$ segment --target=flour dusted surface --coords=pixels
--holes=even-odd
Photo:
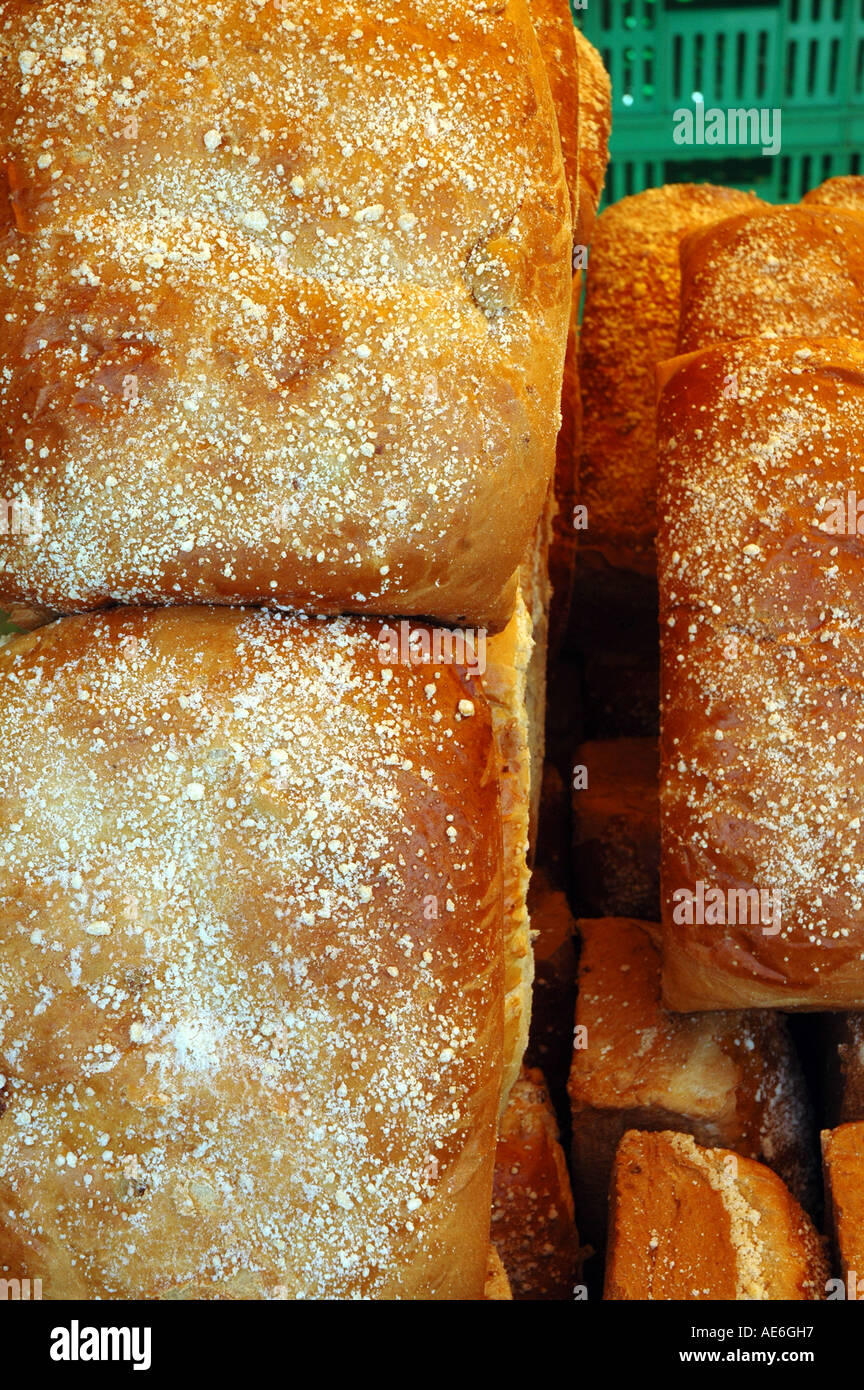
[[[0,648],[0,718],[4,747],[0,799],[4,847],[0,886],[0,1265],[43,1276],[46,1297],[426,1297],[481,1284],[486,1240],[459,1202],[488,1185],[501,1064],[501,926],[500,839],[489,718],[480,693],[452,667],[429,672],[379,666],[374,627],[217,610],[174,610],[64,620]],[[470,694],[474,713],[458,714]]]

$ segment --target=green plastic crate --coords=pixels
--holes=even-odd
[[[755,190],[768,201],[794,201],[828,176],[864,172],[864,0],[766,0],[751,4],[703,0],[589,0],[585,10],[574,7],[574,20],[601,53],[611,77],[613,90],[613,132],[604,203],[666,182],[709,181]],[[782,149],[776,156],[763,156],[758,148],[676,145],[672,139],[674,111],[693,105],[693,92],[701,93],[707,108],[780,108]]]

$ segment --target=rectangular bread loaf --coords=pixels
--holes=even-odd
[[[55,0],[38,5],[10,0],[0,32],[0,132],[7,192],[0,205],[8,251],[0,273],[0,417],[6,431],[0,493],[39,505],[41,536],[0,536],[0,599],[71,611],[122,601],[266,601],[321,612],[397,613],[501,627],[512,611],[516,572],[541,513],[552,477],[571,296],[571,212],[549,83],[524,0],[468,9],[449,0],[421,12],[408,0],[326,5],[297,0],[290,11],[223,0],[205,7],[95,0],[83,10]]]
[[[45,1299],[481,1298],[485,1279],[496,1128],[504,1064],[506,850],[493,714],[480,682],[455,663],[425,669],[382,660],[379,623],[360,619],[325,622],[258,611],[180,607],[69,617],[0,646],[0,724],[5,752],[0,773],[0,1013],[16,1047],[4,1055],[0,1136],[0,1275],[42,1277]]]
[[[670,1006],[685,1010],[728,1007],[855,1008],[864,1004],[864,851],[859,811],[864,790],[864,560],[854,529],[847,535],[849,500],[864,483],[860,442],[864,425],[864,347],[853,339],[752,339],[713,348],[669,365],[657,415],[662,479],[658,545],[663,656],[661,790],[664,989]]]

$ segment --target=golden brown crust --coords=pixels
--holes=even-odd
[[[864,1123],[851,1123],[823,1132],[821,1137],[827,1202],[829,1206],[831,1230],[844,1280],[853,1272],[856,1280],[855,1294],[860,1298],[864,1291],[864,1267]]]
[[[675,354],[677,339],[680,288],[679,241],[690,229],[758,204],[753,196],[728,189],[684,184],[667,186],[622,199],[600,215],[592,239],[581,338],[580,370],[583,405],[583,434],[580,497],[588,512],[587,544],[612,566],[651,575],[655,566],[653,544],[656,527],[655,363]]]
[[[525,699],[530,763],[529,816],[529,862],[533,862],[536,848],[543,765],[545,753],[545,733],[551,590],[550,577],[550,552],[553,523],[554,500],[551,488],[544,511],[536,530],[531,550],[520,568],[520,589],[530,621],[531,649],[525,674]]]
[[[0,779],[0,1012],[5,1037],[0,1135],[0,1265],[3,1273],[39,1274],[46,1298],[482,1297],[502,1047],[502,850],[491,714],[480,688],[456,665],[427,670],[381,664],[376,623],[311,621],[258,612],[176,608],[65,619],[0,647],[0,723],[5,751]]]
[[[700,1148],[690,1136],[672,1133],[630,1133],[623,1137],[616,1158],[611,1192],[610,1237],[604,1298],[616,1300],[783,1300],[804,1301],[824,1299],[828,1270],[821,1242],[809,1219],[776,1175],[762,1165],[720,1148]]]
[[[693,608],[766,637],[819,631],[827,616],[857,624],[864,614],[860,590],[864,564],[858,544],[837,532],[831,498],[844,501],[862,484],[859,441],[864,420],[864,345],[848,339],[800,339],[754,340],[710,349],[677,363],[663,364],[669,377],[660,399],[657,430],[663,472],[658,550],[662,557],[661,621],[677,608]]]
[[[677,1009],[732,1007],[853,1008],[864,1004],[864,898],[859,881],[862,831],[856,811],[864,774],[862,566],[858,537],[832,533],[827,504],[862,486],[860,440],[864,422],[864,346],[849,339],[794,340],[752,340],[699,353],[673,372],[659,402],[658,437],[663,475],[658,543],[664,659],[661,750],[662,882],[666,998]],[[714,912],[688,923],[685,905],[675,921],[675,893],[696,893],[701,882],[707,892],[761,894],[768,914],[747,907],[744,925]]]
[[[661,881],[664,927],[664,993],[670,1007],[680,1010],[767,1007],[790,1009],[855,1008],[864,1003],[864,914],[857,877],[860,830],[854,808],[862,794],[864,656],[861,635],[836,623],[819,633],[782,641],[758,640],[735,628],[720,629],[682,609],[665,623],[661,804],[663,851]],[[719,891],[724,913],[689,922],[675,894],[698,894],[700,882],[705,895]],[[731,894],[735,894],[735,919],[741,917],[742,892],[749,895],[743,922],[732,919]]]
[[[683,354],[726,341],[755,336],[864,336],[864,216],[837,209],[791,206],[745,213],[689,234],[681,244],[681,302],[678,349]]]
[[[484,1301],[513,1301],[513,1295],[510,1283],[499,1253],[493,1244],[489,1249],[486,1283],[484,1293]]]
[[[582,940],[576,1020],[576,1041],[568,1089],[572,1103],[574,1187],[582,1236],[599,1245],[605,1228],[606,1199],[616,1146],[626,1130],[676,1130],[692,1134],[700,1144],[729,1148],[772,1166],[800,1199],[812,1200],[815,1186],[810,1150],[813,1134],[804,1082],[784,1019],[768,1011],[678,1015],[665,1011],[661,997],[660,928],[622,917],[579,922]]]
[[[590,124],[583,126],[588,114],[583,112],[579,83],[580,71],[576,32],[568,0],[528,0],[529,11],[547,71],[552,100],[555,111],[571,205],[571,218],[575,239],[579,210],[581,145],[590,138]]]
[[[578,384],[578,319],[581,289],[581,272],[572,281],[571,312],[566,350],[561,405],[561,426],[557,437],[554,481],[541,522],[544,574],[535,591],[544,586],[543,619],[535,618],[535,690],[539,688],[541,661],[545,672],[546,636],[554,649],[563,639],[571,593],[575,558],[575,534],[571,520],[575,498],[581,406]],[[583,109],[579,89],[580,76],[576,34],[568,0],[530,0],[531,14],[547,68],[560,137],[570,199],[574,244],[579,240],[580,163],[583,156],[582,143],[590,137],[590,116]],[[539,781],[535,779],[532,800],[532,827],[536,827]],[[542,762],[542,745],[535,749]]]
[[[580,31],[574,28],[578,65],[579,203],[575,243],[586,248],[591,242],[592,231],[603,190],[609,157],[608,147],[611,130],[611,82],[599,53]]]
[[[802,200],[802,204],[829,204],[837,207],[864,210],[864,177],[857,175],[836,176],[825,181],[814,189],[805,194]]]
[[[39,600],[61,611],[123,600],[275,601],[322,611],[397,612],[502,626],[513,608],[513,578],[541,511],[552,472],[570,301],[569,203],[548,83],[524,0],[417,8],[407,0],[293,4],[291,13],[224,0],[205,8],[143,0],[48,0],[40,6],[9,0],[0,39],[0,135],[6,175],[0,308],[5,321],[0,413],[8,428],[0,491],[38,497],[45,513],[45,544],[25,546],[2,537],[2,594],[9,600]]]
[[[575,1224],[569,1176],[556,1121],[543,1074],[537,1069],[523,1071],[515,1085],[501,1122],[496,1157],[492,1215],[492,1235],[507,1270],[516,1300],[571,1300],[580,1269],[580,1246]]]

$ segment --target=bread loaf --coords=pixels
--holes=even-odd
[[[378,624],[358,620],[312,621],[258,612],[179,608],[66,618],[0,648],[0,725],[5,750],[0,778],[0,1006],[5,1038],[0,1114],[0,1273],[41,1276],[45,1299],[481,1298],[485,1279],[503,1028],[502,841],[492,717],[480,685],[456,664],[426,670],[381,663]]]
[[[681,296],[679,352],[686,353],[726,341],[754,336],[864,336],[864,218],[851,212],[814,206],[792,206],[743,213],[689,234],[681,244]]]
[[[679,246],[682,237],[694,227],[759,205],[752,195],[710,186],[671,185],[623,199],[601,213],[592,239],[581,340],[580,370],[583,401],[583,441],[580,500],[587,508],[588,522],[576,597],[598,610],[597,625],[609,629],[610,615],[604,601],[608,568],[636,577],[653,575],[656,521],[655,364],[675,354],[677,341],[680,285]]]
[[[682,1015],[670,1014],[661,1003],[660,929],[648,923],[612,918],[578,923],[582,939],[574,1051],[569,1087],[572,1110],[574,1192],[581,1235],[596,1247],[602,1243],[606,1226],[606,1200],[616,1147],[626,1130],[678,1130],[693,1135],[700,1144],[723,1147],[770,1164],[801,1201],[815,1200],[812,1117],[801,1071],[784,1019],[768,1011]]]
[[[664,657],[661,755],[662,883],[666,996],[673,1009],[726,1007],[853,1008],[864,1004],[864,901],[859,877],[861,831],[855,809],[862,784],[864,657],[860,630],[862,561],[857,541],[834,531],[832,498],[844,510],[861,477],[860,437],[864,419],[864,347],[853,340],[746,340],[670,364],[657,418],[662,481],[658,544]]]
[[[802,200],[803,204],[828,204],[838,207],[864,210],[864,177],[857,175],[845,175],[830,178],[814,189],[806,193]]]
[[[95,0],[84,11],[65,0],[9,0],[0,37],[0,139],[8,188],[2,230],[0,419],[7,423],[0,492],[39,503],[45,532],[37,544],[0,536],[0,598],[71,610],[120,601],[270,601],[326,612],[391,612],[501,627],[512,611],[515,575],[543,507],[552,473],[570,302],[571,216],[549,86],[524,0],[468,8],[447,0],[420,13],[406,0],[252,7],[234,0],[209,5]]]
[[[810,1221],[775,1174],[762,1165],[722,1149],[700,1148],[690,1136],[671,1133],[630,1133],[623,1137],[616,1158],[611,1192],[610,1241],[606,1271],[605,1298],[616,1300],[736,1300],[808,1301],[824,1299],[828,1270],[821,1242]]]

